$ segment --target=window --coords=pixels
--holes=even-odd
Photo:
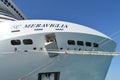
[[[61,51],[63,48],[60,48]]]
[[[3,1],[7,2],[9,1],[5,0]]]
[[[79,48],[79,52],[81,49],[82,48]]]
[[[90,46],[89,47],[91,46],[91,42],[86,42],[86,46]]]
[[[21,43],[21,41],[19,40],[11,40],[11,44],[14,45],[20,45]]]
[[[10,5],[12,4],[8,2],[9,7]]]
[[[93,43],[94,48],[95,47],[99,47],[99,44],[97,43]]]
[[[14,8],[12,4],[11,7],[12,8]]]
[[[33,44],[33,41],[30,39],[24,39],[23,42],[25,45],[29,45]]]
[[[75,45],[75,41],[73,40],[68,40],[68,44],[71,45]]]
[[[20,13],[17,14],[20,15]]]
[[[23,16],[22,19],[24,19]]]
[[[13,10],[16,11],[16,10],[13,6]]]
[[[38,48],[34,47],[33,50],[36,50]]]
[[[38,80],[60,80],[60,72],[46,72],[42,73],[39,73],[38,76]]]
[[[18,13],[18,11],[15,12]]]
[[[77,45],[79,45],[84,46],[84,42],[82,41],[77,41]]]

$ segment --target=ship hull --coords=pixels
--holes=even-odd
[[[40,53],[33,52],[35,53],[31,52],[27,53],[23,52],[24,53],[18,52],[18,54],[14,53],[4,54],[0,54],[0,78],[3,80],[46,80],[44,79],[40,78],[39,74],[46,73],[55,72],[59,72],[59,79],[52,79],[55,80],[104,80],[109,67],[111,62],[112,58],[111,56],[97,56],[89,55],[71,54],[61,54],[55,57],[51,58],[49,57],[48,53],[38,52]],[[50,75],[49,77],[51,77]]]

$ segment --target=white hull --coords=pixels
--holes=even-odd
[[[16,54],[13,53],[0,55],[0,79],[3,80],[38,80],[38,75],[39,73],[52,72],[60,72],[60,79],[58,80],[104,80],[108,69],[112,58],[113,57],[101,56],[82,55],[78,54],[62,54],[54,58],[49,58],[47,54],[48,53],[27,53],[23,52],[25,53],[20,53]],[[7,66],[8,65],[10,66]]]
[[[11,0],[1,0],[0,3],[0,56],[0,80],[104,80],[106,76],[109,67],[112,59],[112,56],[103,56],[72,54],[65,54],[59,53],[59,55],[54,54],[56,53],[51,53],[51,55],[46,52],[42,52],[45,51],[60,51],[58,52],[65,51],[98,51],[113,52],[115,49],[116,45],[114,41],[109,37],[100,32],[82,25],[62,21],[46,20],[25,20],[26,18],[24,15],[16,6]],[[9,22],[1,22],[3,21],[11,21]],[[22,20],[20,21],[14,21],[16,20]]]
[[[81,25],[65,22],[60,21],[40,20],[26,20],[28,21],[23,21],[9,22],[1,23],[0,26],[4,26],[5,30],[0,29],[0,37],[1,35],[0,42],[0,80],[105,80],[106,75],[110,65],[112,58],[112,56],[83,55],[77,54],[65,54],[59,53],[59,55],[55,55],[55,53],[51,53],[52,55],[48,54],[47,51],[60,51],[58,52],[67,51],[97,51],[112,52],[114,51],[116,46],[115,42],[105,35],[99,32]],[[45,51],[47,52],[42,52]]]

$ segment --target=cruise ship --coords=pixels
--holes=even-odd
[[[25,20],[27,19],[23,13],[17,7],[11,0],[0,0],[0,22],[1,20],[0,27],[0,76],[0,80],[105,80],[105,78],[112,60],[112,56],[106,56],[101,53],[108,54],[115,51],[116,45],[116,44],[111,38],[100,32],[85,26],[78,24],[69,22],[52,20]]]

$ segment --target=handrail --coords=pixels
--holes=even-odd
[[[101,55],[106,56],[120,56],[120,52],[111,52],[97,51],[84,51],[70,50],[54,50],[56,49],[48,50],[27,50],[27,52],[26,52],[23,50],[18,49],[17,51],[9,52],[1,52],[0,54],[14,54],[24,52],[26,53],[29,52],[27,53],[32,52],[30,53],[34,52],[39,54],[40,52],[47,53],[51,53],[55,54],[53,53],[57,54],[55,53],[62,54],[74,54],[87,55],[99,55],[103,56]]]

